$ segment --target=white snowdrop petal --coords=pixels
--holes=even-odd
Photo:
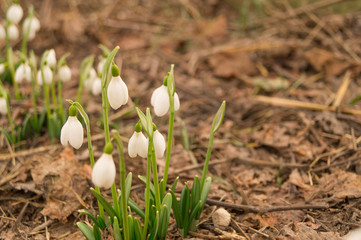
[[[15,73],[15,80],[17,83],[21,83],[22,82],[24,78],[24,74],[25,70],[24,64],[20,64],[16,70]]]
[[[158,94],[155,99],[154,104],[154,111],[156,115],[160,117],[165,115],[168,112],[169,108],[169,98],[167,90],[168,89],[164,86],[158,93]]]
[[[19,31],[16,25],[12,24],[9,27],[8,32],[9,30],[9,40],[12,41],[16,41],[19,37]]]
[[[128,154],[131,158],[135,158],[137,155],[137,132],[134,132],[130,139],[129,138],[128,149]]]
[[[0,25],[0,40],[5,40],[6,36],[6,32],[4,27],[2,26],[4,25]]]
[[[23,11],[22,7],[18,4],[12,4],[14,5],[10,6],[7,12],[6,16],[7,18],[11,23],[18,24],[23,16]]]
[[[101,80],[100,78],[96,78],[93,82],[92,89],[92,94],[96,96],[99,95],[100,95],[101,91],[102,91]]]
[[[60,141],[63,146],[67,146],[68,145],[69,137],[69,117],[68,119],[63,126],[61,130],[60,139]]]
[[[27,82],[31,82],[31,69],[29,65],[30,64],[25,63],[24,66],[24,78]]]
[[[119,76],[117,77],[112,77],[109,84],[107,89],[108,99],[110,106],[115,110],[119,108],[121,106],[127,103],[128,99],[128,90],[126,85]]]
[[[6,114],[7,112],[7,106],[6,99],[4,97],[0,97],[0,113],[2,114]]]
[[[1,63],[0,66],[0,74],[4,73],[5,71],[5,64]]]
[[[112,155],[104,153],[103,153],[101,157],[99,159],[95,164],[92,171],[92,180],[95,185],[99,187],[110,188],[114,182],[116,173],[115,165],[113,160]]]
[[[69,142],[75,149],[79,149],[81,146],[83,142],[83,138],[84,136],[83,131],[83,127],[78,119],[74,116],[70,116],[69,119],[69,128],[68,126],[69,132]]]
[[[175,93],[174,96],[174,109],[175,111],[179,110],[180,106],[180,102],[179,97],[177,93]]]
[[[157,130],[156,130],[153,135],[153,141],[154,147],[156,158],[162,158],[164,156],[164,152],[166,147],[165,142],[165,140],[162,134]]]
[[[97,74],[94,68],[91,68],[89,74],[89,78],[93,79],[97,78]]]
[[[163,85],[159,87],[153,91],[151,98],[151,105],[154,106],[155,102],[155,100],[157,97],[163,86]]]
[[[103,57],[99,62],[97,66],[97,71],[98,73],[102,73],[103,67],[106,61],[105,57],[104,59]]]
[[[43,69],[44,75],[44,82],[48,85],[50,85],[52,83],[53,79],[53,73],[49,66],[47,64],[46,67],[45,65]]]
[[[63,66],[62,65],[58,71],[59,80],[63,82],[67,82],[68,81],[71,79],[71,74],[72,76],[71,69],[66,65]]]
[[[48,66],[52,67],[50,68],[55,68],[56,66],[57,61],[56,58],[56,54],[54,49],[50,49],[48,54],[47,57],[46,61]]]
[[[141,133],[140,132],[140,136],[138,138],[138,155],[142,157],[142,158],[146,158],[148,153],[148,142],[145,136]]]

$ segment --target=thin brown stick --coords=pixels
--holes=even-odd
[[[231,224],[234,229],[238,232],[242,234],[247,240],[251,240],[249,237],[243,230],[236,221],[232,218],[231,219]]]
[[[221,202],[216,200],[208,199],[207,204],[211,205],[215,205],[227,208],[230,208],[239,211],[248,211],[256,213],[265,213],[279,211],[302,210],[305,209],[326,209],[329,207],[326,205],[302,205],[282,206],[258,206],[242,205],[229,203],[225,202]]]

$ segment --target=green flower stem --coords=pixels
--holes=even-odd
[[[90,124],[89,118],[88,116],[79,102],[74,102],[71,100],[67,100],[69,103],[76,107],[76,108],[80,113],[85,123],[86,128],[87,132],[88,148],[90,160],[91,167],[93,168],[95,163],[91,139]],[[102,205],[98,199],[98,203],[100,215],[102,219],[105,219],[104,210]],[[96,192],[100,194],[100,190],[98,186],[95,186],[95,188]]]
[[[38,120],[37,105],[37,101],[36,97],[37,93],[37,89],[36,72],[37,72],[36,59],[34,52],[31,52],[30,55],[30,61],[29,61],[31,68],[32,73],[31,74],[31,82],[32,94],[31,92],[33,105],[34,117],[35,124],[39,129],[36,131],[40,131],[40,126],[38,124]]]
[[[123,148],[123,145],[119,134],[116,130],[112,130],[112,134],[117,145],[118,155],[119,155],[120,173],[121,196],[121,207],[123,219],[123,232],[124,238],[125,240],[129,240],[129,233],[127,213],[127,204],[126,187],[125,183],[126,179],[125,174],[126,176],[125,164]]]
[[[64,118],[64,107],[62,95],[62,85],[63,85],[61,81],[58,79],[57,83],[57,87],[58,93],[57,93],[59,105],[58,107],[58,111],[60,119],[61,124],[63,124],[65,119]]]
[[[55,70],[53,69],[51,69],[53,73],[53,78],[51,84],[51,90],[52,100],[54,107],[54,109],[58,109],[56,94],[55,85]]]
[[[13,120],[11,114],[9,100],[8,94],[7,93],[5,97],[6,101],[7,109],[8,118],[11,130],[12,136],[13,145],[15,145],[16,139],[15,131],[14,126]]]
[[[142,240],[145,240],[147,235],[147,232],[149,221],[150,207],[151,209],[150,202],[150,183],[151,167],[152,149],[151,141],[150,140],[148,146],[147,163],[146,182],[145,205],[146,203],[145,209],[145,213],[144,226],[142,234]]]
[[[204,183],[205,181],[207,172],[210,159],[211,155],[212,145],[213,147],[213,141],[215,133],[216,132],[211,132],[209,142],[207,151],[206,158],[203,169],[202,174],[201,182],[201,186],[200,190],[202,193]]]
[[[161,206],[160,193],[158,177],[157,168],[156,158],[154,149],[153,138],[150,138],[149,140],[152,147],[152,169],[154,186],[155,196],[156,209],[159,211],[161,210]]]
[[[163,183],[161,191],[162,197],[164,196],[166,188],[167,183],[169,166],[170,162],[171,151],[173,135],[174,121],[175,114],[174,105],[174,96],[172,97],[170,97],[170,110],[169,123],[168,134],[167,145],[166,156],[164,172],[163,177]]]
[[[29,20],[29,24],[23,37],[22,42],[21,52],[26,56],[27,54],[27,46],[29,35],[31,24],[32,19],[34,15],[34,9],[33,5],[30,5],[29,10],[28,16]]]
[[[117,196],[118,198],[117,194],[115,182],[114,182],[111,187],[112,196],[114,208],[115,212],[119,215],[117,216],[120,216],[120,213],[119,204],[117,200]],[[124,216],[123,217],[124,219]],[[119,220],[120,222],[120,219]]]
[[[94,60],[94,55],[91,55],[87,57],[81,62],[80,68],[79,85],[78,87],[77,96],[76,100],[81,103],[82,103],[82,93],[84,82],[88,76],[91,68],[93,64]]]

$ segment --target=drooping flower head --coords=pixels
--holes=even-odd
[[[92,180],[95,185],[99,187],[110,188],[114,182],[116,174],[116,170],[112,155],[113,147],[110,141],[104,148],[104,152],[95,164],[92,170]]]
[[[58,73],[59,80],[65,83],[66,82],[67,82],[71,79],[72,73],[70,68],[65,64],[59,68]]]
[[[89,71],[88,77],[86,78],[84,82],[84,86],[87,91],[92,91],[93,84],[95,80],[97,77],[97,73],[95,69],[93,68],[92,67]]]
[[[68,119],[61,129],[61,133],[60,140],[62,145],[66,146],[69,144],[76,149],[80,148],[83,142],[83,127],[79,120],[77,119],[76,114],[77,116],[77,111],[75,107],[70,105],[69,110],[69,115]]]
[[[50,85],[52,83],[53,79],[53,73],[49,66],[48,65],[44,65],[43,70],[43,74],[42,74],[41,70],[38,70],[37,77],[38,83],[39,85],[43,85],[43,76],[41,76],[44,74],[44,80],[45,84]]]
[[[36,34],[40,29],[40,21],[34,16],[32,16],[31,21],[29,17],[26,18],[23,23],[22,30],[25,34],[29,29],[28,37],[29,42],[30,41],[34,39]]]
[[[94,79],[92,87],[92,94],[95,96],[100,95],[100,94],[102,90],[101,81],[102,80],[98,77]]]
[[[128,89],[126,85],[119,75],[119,68],[114,64],[113,63],[111,71],[112,73],[112,77],[109,83],[107,90],[108,100],[111,107],[115,110],[124,105],[128,102]]]
[[[28,63],[26,61],[25,63],[21,63],[16,70],[15,75],[15,80],[17,83],[21,83],[23,80],[27,80],[25,81],[30,82],[31,80],[31,69]]]
[[[128,148],[128,152],[129,156],[133,158],[137,156],[138,155],[141,157],[145,158],[147,157],[148,147],[148,142],[146,138],[143,134],[142,132],[142,128],[140,122],[138,122],[135,126],[135,130],[129,141]]]
[[[4,63],[0,63],[0,74],[4,73],[5,71],[5,64]]]
[[[154,111],[156,115],[160,117],[163,116],[169,111],[170,107],[170,100],[168,92],[167,83],[167,78],[165,78],[163,82],[163,85],[154,90],[151,97],[151,104],[154,108]],[[179,98],[177,93],[174,93],[174,110],[176,111],[180,108],[180,103]]]
[[[7,109],[8,111],[7,105],[6,96],[0,96],[0,114],[4,114],[3,115],[7,114]]]
[[[57,61],[56,58],[56,54],[54,49],[50,49],[47,56],[46,60],[47,64],[49,67],[54,69],[56,66]]]
[[[6,14],[6,18],[12,23],[14,24],[18,24],[22,18],[23,16],[23,11],[22,7],[18,4],[12,4],[8,9]]]
[[[19,32],[18,28],[15,24],[11,23],[9,26],[8,30],[9,38],[10,41],[16,41],[19,37]]]
[[[153,139],[154,149],[156,157],[157,158],[161,158],[165,155],[164,154],[166,148],[166,145],[165,140],[163,136],[157,129],[155,124],[153,124]]]

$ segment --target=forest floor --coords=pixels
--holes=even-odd
[[[70,51],[68,62],[73,71],[73,79],[64,86],[64,99],[76,99],[80,61],[90,54],[100,55],[99,43],[112,49],[119,44],[120,50],[115,60],[121,67],[121,75],[128,87],[131,101],[119,110],[110,112],[111,125],[119,130],[125,141],[126,169],[135,176],[145,175],[146,160],[128,158],[126,147],[138,119],[134,108],[135,104],[143,110],[150,105],[150,95],[161,83],[171,64],[175,64],[175,82],[181,105],[176,117],[169,183],[179,176],[178,193],[185,183],[201,172],[206,153],[212,119],[223,99],[227,102],[225,119],[215,138],[209,169],[209,173],[213,179],[208,201],[202,215],[198,231],[189,233],[189,239],[341,239],[352,230],[361,227],[361,102],[361,13],[359,1],[322,0],[306,2],[299,6],[291,6],[288,1],[260,1],[265,5],[259,6],[248,0],[248,7],[237,5],[237,1],[208,0],[132,1],[89,0],[85,1],[32,1],[24,3],[32,3],[41,22],[41,32],[29,46],[39,57],[45,49],[54,48],[58,56]],[[96,202],[89,189],[92,185],[88,151],[85,143],[79,151],[64,147],[59,143],[51,144],[45,129],[42,135],[22,142],[15,152],[10,152],[4,136],[0,136],[0,239],[84,239],[75,222],[91,221],[77,211],[83,208],[95,212]],[[104,145],[101,127],[101,99],[84,91],[83,102],[91,120],[92,136],[96,159],[101,155]],[[213,226],[211,215],[218,207],[223,207],[231,213],[233,223],[224,230]],[[18,123],[23,121],[24,112],[32,106],[30,101],[12,102],[12,113]],[[131,198],[143,205],[144,185],[134,176]],[[168,239],[181,239],[172,216],[168,234]],[[166,134],[168,117],[153,117],[160,131]],[[7,128],[7,118],[1,117],[0,126]],[[161,176],[164,169],[164,162],[160,160],[158,164]],[[23,86],[21,92],[29,92],[29,86]]]

